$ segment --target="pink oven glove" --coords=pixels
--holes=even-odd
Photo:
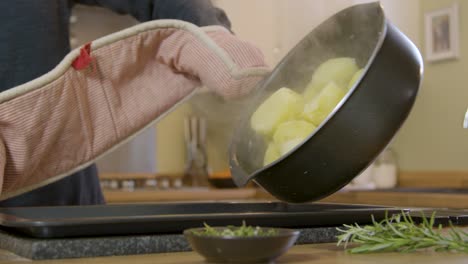
[[[0,200],[20,194],[60,179],[90,164],[113,148],[128,140],[147,127],[154,124],[161,115],[168,111],[202,85],[223,97],[228,99],[246,95],[268,71],[262,53],[254,46],[237,38],[224,28],[216,26],[201,28],[185,22],[174,20],[162,20],[145,23],[94,41],[90,46],[70,52],[55,69],[41,77],[0,94]]]

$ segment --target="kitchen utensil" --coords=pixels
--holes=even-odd
[[[463,127],[464,129],[468,129],[468,108],[467,111],[465,113],[463,121]]]
[[[203,231],[203,228],[192,228],[184,231],[184,235],[189,242],[193,250],[205,257],[208,262],[224,263],[223,262],[269,263],[285,253],[295,242],[299,235],[299,231],[290,229],[274,228],[278,232],[276,235],[266,236],[241,237],[223,236],[218,237],[198,235],[193,232]],[[222,230],[227,227],[213,227],[217,230]]]
[[[388,148],[380,154],[375,163],[375,172],[373,176],[373,180],[375,185],[378,189],[384,189],[395,188],[397,185],[398,172],[397,167],[395,155],[393,151],[389,148]]]
[[[252,100],[235,132],[230,149],[230,166],[233,178],[239,187],[252,180],[280,200],[290,202],[301,202],[317,200],[336,192],[348,183],[368,166],[390,142],[408,116],[413,105],[420,85],[423,69],[423,63],[420,53],[414,44],[387,19],[379,3],[368,3],[350,7],[336,14],[321,24],[300,41],[281,61],[271,73],[258,86],[254,92]],[[323,123],[303,142],[287,154],[267,166],[263,166],[263,155],[266,147],[263,138],[257,136],[250,127],[250,117],[262,101],[273,92],[282,87],[288,87],[301,93],[319,64],[334,57],[356,57],[359,66],[364,68],[363,74]]]
[[[357,176],[352,180],[351,184],[354,189],[374,189],[375,185],[373,181],[374,177],[374,168],[375,168],[374,164],[372,164],[369,166]]]
[[[194,117],[189,117],[184,120],[185,132],[185,137],[187,148],[188,157],[183,179],[183,183],[184,185],[193,187],[208,186],[208,172],[207,155],[205,146],[206,140],[206,122],[203,118],[192,116]]]

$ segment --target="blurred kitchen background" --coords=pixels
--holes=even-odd
[[[458,5],[459,28],[449,28],[457,33],[460,50],[458,58],[435,61],[425,61],[425,72],[423,85],[413,111],[393,142],[380,158],[350,186],[348,190],[375,190],[361,195],[355,194],[341,197],[339,193],[328,199],[335,201],[347,200],[357,203],[370,200],[382,203],[387,202],[413,205],[418,201],[443,199],[442,205],[457,203],[461,206],[468,207],[465,195],[462,204],[441,195],[449,193],[454,196],[468,193],[468,131],[462,128],[463,117],[468,105],[468,76],[466,72],[468,61],[465,55],[468,51],[468,27],[464,21],[468,14],[468,1],[438,0],[382,0],[382,4],[389,19],[415,43],[426,57],[426,27],[425,18],[428,13]],[[191,197],[187,192],[174,197],[169,191],[181,189],[190,170],[202,175],[197,183],[188,182],[201,190],[206,188],[223,198],[240,198],[267,197],[254,192],[239,193],[245,190],[217,189],[230,186],[229,182],[208,183],[202,179],[229,179],[227,150],[232,129],[235,103],[228,106],[209,94],[199,94],[163,118],[158,124],[127,144],[99,160],[98,165],[108,200],[122,202],[163,200],[180,199],[214,199],[219,196],[205,195],[201,192]],[[255,44],[262,49],[269,63],[273,66],[306,34],[329,16],[348,6],[371,1],[351,0],[255,0],[246,1],[218,0],[213,2],[226,11],[233,25],[233,30],[238,36]],[[71,43],[75,48],[89,41],[136,24],[133,18],[116,14],[105,9],[78,5],[74,8],[71,20]],[[400,188],[403,194],[413,189],[415,193],[424,190],[440,196],[391,199],[385,189],[396,191]],[[200,142],[195,149],[190,140],[194,136]],[[377,196],[365,196],[374,192]]]

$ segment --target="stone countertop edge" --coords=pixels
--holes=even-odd
[[[166,234],[119,236],[97,237],[67,238],[41,239],[26,237],[8,233],[4,231],[0,231],[0,248],[10,251],[19,256],[33,260],[77,258],[131,255],[191,251],[190,246],[182,234]],[[303,244],[336,242],[336,236],[339,234],[335,227],[318,227],[314,228],[297,228],[301,233],[295,245]]]

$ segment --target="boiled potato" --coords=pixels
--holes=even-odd
[[[305,101],[310,101],[314,98],[321,92],[324,87],[324,86],[317,84],[315,84],[309,83],[305,90],[303,94]]]
[[[319,126],[326,118],[345,95],[345,91],[333,82],[330,82],[320,93],[315,99],[305,105],[303,114],[303,118],[315,125]]]
[[[301,120],[293,120],[281,123],[276,130],[273,136],[273,141],[269,143],[264,158],[264,165],[270,164],[272,162],[288,152],[303,141],[304,139],[314,131],[316,127],[312,124],[308,122]]]
[[[347,88],[348,90],[351,89],[361,76],[363,74],[364,70],[365,69],[361,69],[355,73],[349,82]]]
[[[304,139],[297,138],[288,141],[280,145],[279,150],[280,148],[280,154],[281,156],[286,154],[293,149],[303,141]]]
[[[281,123],[276,130],[273,136],[273,140],[276,144],[280,145],[288,141],[295,139],[299,139],[303,140],[313,132],[316,128],[316,126],[306,121],[300,120],[292,120],[294,121],[289,121]]]
[[[274,142],[270,142],[265,152],[264,159],[264,166],[265,166],[280,158],[281,155],[278,147]]]
[[[340,87],[347,87],[349,82],[353,76],[359,69],[354,58],[345,57],[336,58],[330,59],[320,65],[313,74],[310,82],[307,86],[304,92],[304,97],[306,101],[310,101],[318,95],[325,86],[331,82],[335,82],[336,85]]]
[[[364,71],[357,66],[355,59],[346,57],[341,57],[328,60],[319,66],[314,73],[311,80],[304,91],[302,95],[286,87],[281,88],[275,92],[264,101],[253,114],[250,120],[250,124],[253,130],[258,134],[263,136],[263,138],[268,145],[264,155],[264,166],[273,162],[289,152],[304,141],[328,116],[342,99],[346,93],[356,82],[360,78]]]
[[[266,136],[271,136],[278,125],[283,122],[293,119],[299,115],[303,110],[305,104],[301,95],[288,88],[280,88],[263,102],[253,114],[250,121],[251,127],[257,133]]]

